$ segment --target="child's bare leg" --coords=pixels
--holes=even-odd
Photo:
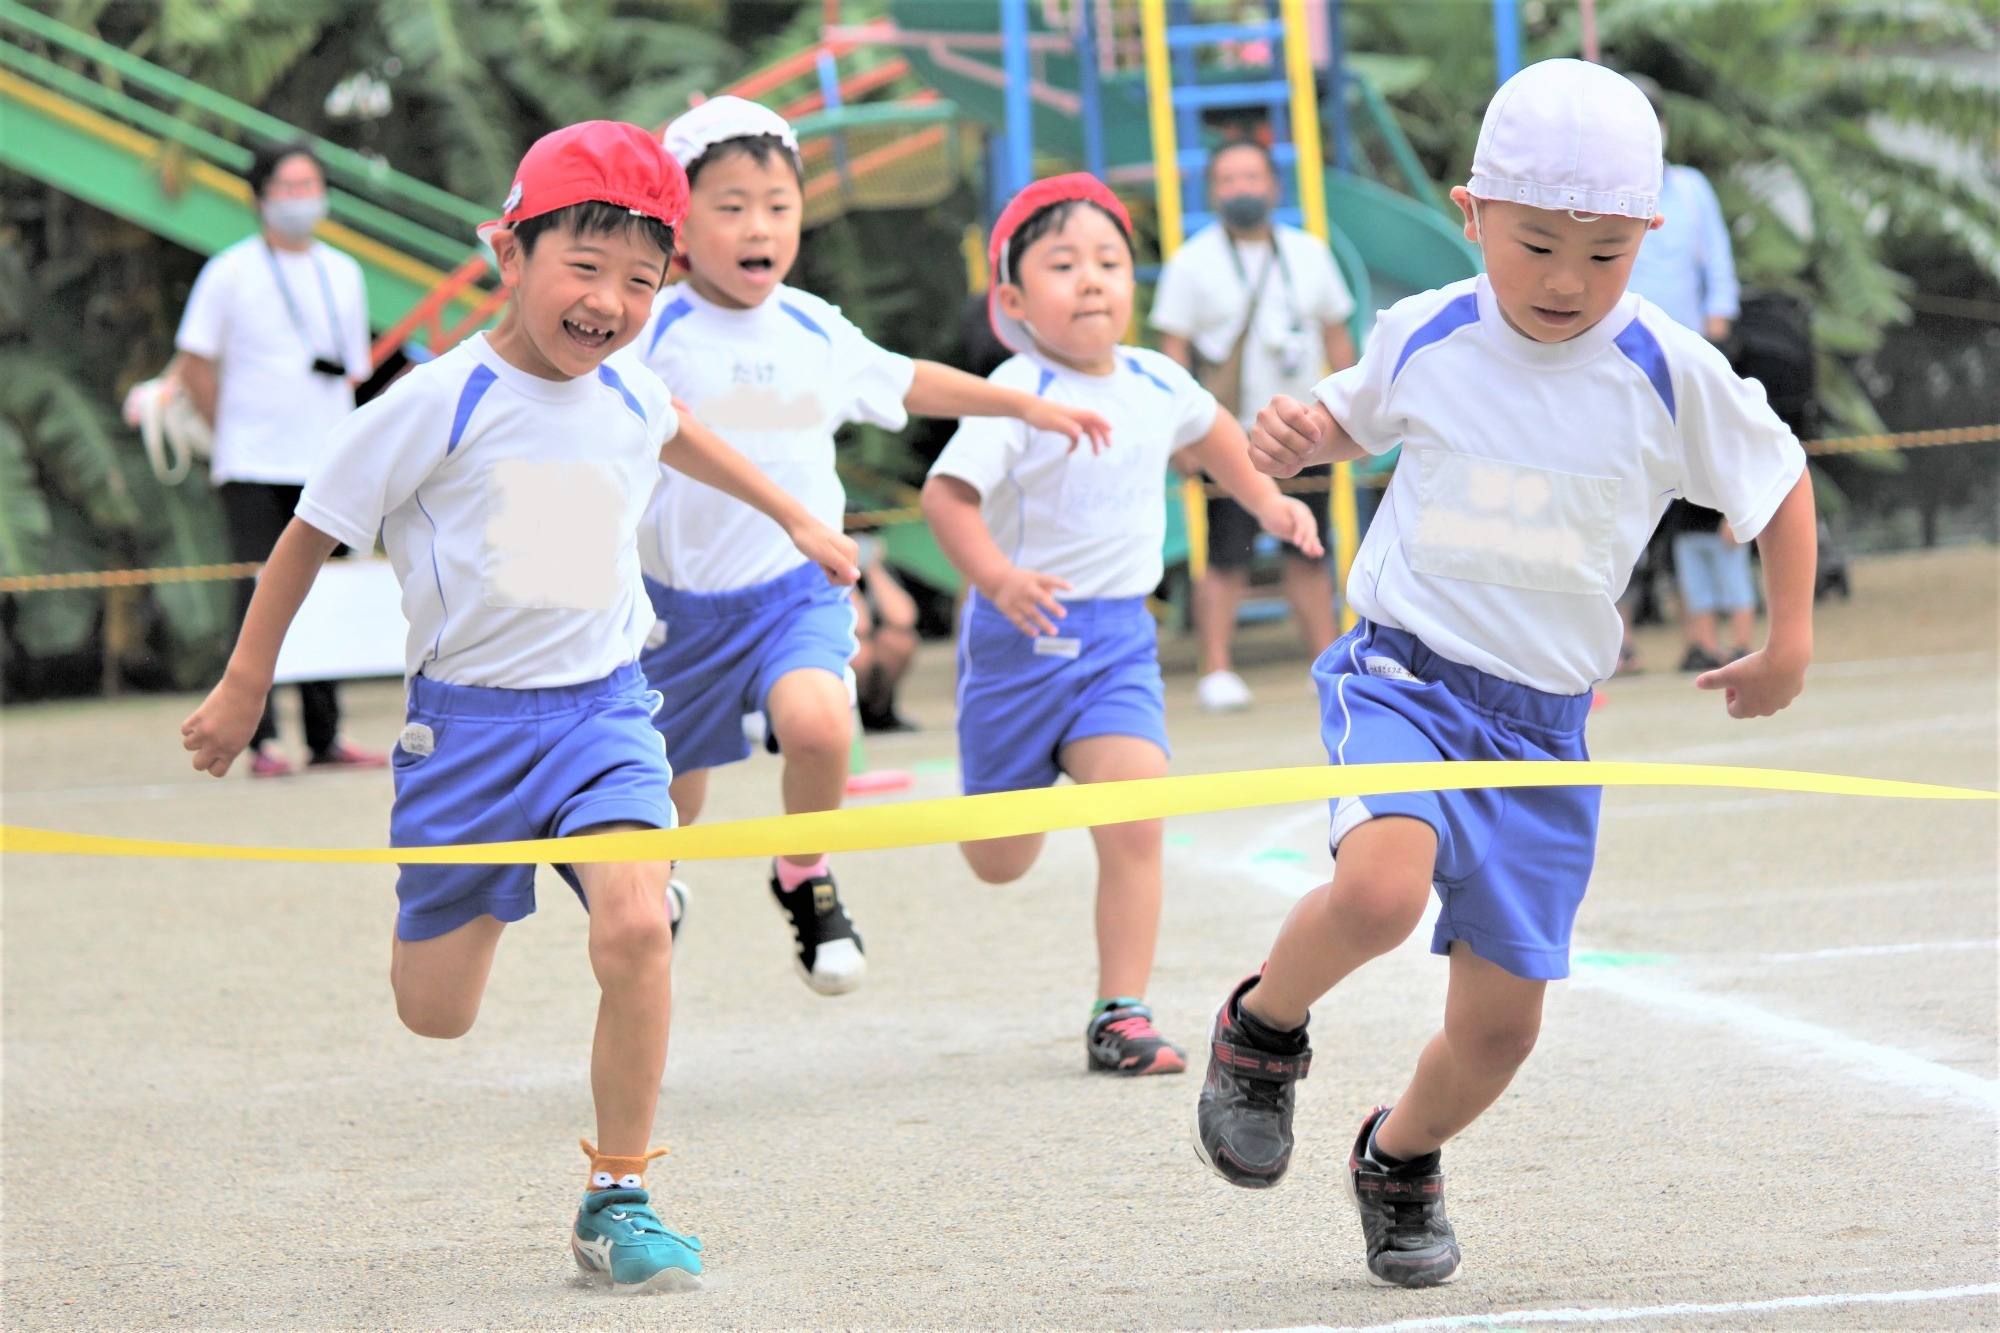
[[[1716,618],[1713,612],[1689,613],[1685,620],[1685,641],[1689,646],[1698,647],[1713,657],[1719,652],[1716,630]]]
[[[1296,1029],[1305,1023],[1309,1007],[1343,978],[1368,961],[1393,949],[1409,936],[1421,918],[1431,891],[1436,854],[1436,833],[1425,821],[1405,816],[1386,816],[1368,820],[1348,833],[1340,844],[1334,879],[1305,895],[1287,918],[1271,950],[1260,980],[1240,1001],[1257,1019],[1278,1030]]]
[[[451,1040],[467,1033],[476,1019],[504,923],[489,915],[483,915],[443,935],[419,941],[392,940],[391,982],[400,1020],[417,1036]]]
[[[1009,883],[1019,879],[1032,867],[1043,846],[1045,835],[1037,833],[966,842],[960,843],[960,848],[975,876],[983,882],[991,884]]]
[[[1376,1130],[1375,1143],[1381,1152],[1405,1160],[1429,1154],[1466,1127],[1499,1097],[1534,1047],[1539,1032],[1546,982],[1521,978],[1474,954],[1462,940],[1452,946],[1444,1028],[1427,1044],[1408,1089]]]
[[[688,825],[696,822],[705,806],[710,769],[698,769],[674,775],[669,792],[680,825]]]
[[[589,910],[589,955],[601,994],[592,1054],[592,1086],[597,1118],[597,1148],[606,1156],[643,1156],[650,1143],[661,1078],[666,1060],[671,1011],[672,932],[666,889],[671,863],[658,861],[576,866]],[[616,822],[579,831],[583,833],[621,832],[644,826]]]
[[[846,683],[842,678],[820,668],[801,668],[782,675],[768,693],[765,707],[784,759],[782,790],[786,813],[834,810],[841,806],[850,769],[852,722]],[[821,853],[784,857],[795,866],[811,866],[819,860]]]
[[[1099,998],[1143,997],[1151,975],[1161,911],[1163,820],[1150,820],[1091,828],[1099,861],[1095,920],[1100,969]],[[1109,735],[1080,739],[1062,748],[1060,763],[1078,784],[1159,777],[1166,775],[1168,759],[1156,744],[1136,737]]]

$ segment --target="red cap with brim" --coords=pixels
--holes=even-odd
[[[478,234],[485,240],[494,229],[510,228],[527,219],[585,202],[604,202],[677,228],[686,216],[690,190],[682,167],[651,134],[633,124],[611,121],[587,121],[554,131],[537,140],[522,158],[501,217],[478,227]]]
[[[1015,281],[1006,266],[1007,249],[1016,231],[1035,214],[1052,205],[1071,200],[1087,201],[1103,208],[1115,218],[1130,241],[1131,223],[1126,207],[1102,181],[1086,173],[1071,173],[1034,182],[1011,199],[994,225],[988,256],[992,280],[989,286],[989,321],[1000,342],[1019,354],[1033,350],[1033,339],[1025,325],[1003,313],[997,301],[997,289],[1003,283]]]

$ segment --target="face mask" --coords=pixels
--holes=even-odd
[[[304,240],[310,237],[316,227],[327,215],[328,210],[326,196],[320,195],[264,201],[260,210],[263,221],[280,235],[292,240]]]
[[[1270,203],[1266,196],[1259,194],[1243,194],[1226,197],[1220,201],[1220,214],[1227,226],[1240,230],[1254,229],[1264,224],[1270,215]]]

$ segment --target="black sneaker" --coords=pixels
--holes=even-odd
[[[1195,1150],[1202,1161],[1224,1179],[1244,1188],[1268,1188],[1278,1183],[1288,1167],[1293,1144],[1292,1123],[1296,1082],[1307,1075],[1312,1057],[1303,1027],[1295,1033],[1295,1050],[1273,1050],[1255,1043],[1244,1029],[1239,999],[1259,979],[1255,974],[1236,986],[1219,1012],[1212,1027],[1209,1063],[1196,1109]]]
[[[1679,665],[1679,671],[1686,673],[1699,673],[1717,669],[1724,664],[1720,660],[1697,645],[1689,645]]]
[[[843,907],[832,874],[813,876],[788,893],[781,886],[774,861],[769,884],[777,904],[790,918],[797,945],[796,967],[808,987],[823,995],[848,993],[860,985],[867,967],[862,941]]]
[[[1177,1073],[1186,1071],[1185,1053],[1160,1035],[1153,1025],[1151,1011],[1145,1004],[1135,1001],[1118,1005],[1092,1017],[1085,1032],[1090,1071],[1130,1076]]]
[[[1371,1280],[1378,1285],[1418,1288],[1443,1284],[1455,1278],[1461,1262],[1460,1249],[1444,1209],[1440,1152],[1434,1152],[1389,1169],[1368,1156],[1371,1135],[1388,1108],[1378,1107],[1364,1119],[1348,1162],[1349,1195],[1361,1217]]]

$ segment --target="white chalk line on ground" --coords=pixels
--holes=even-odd
[[[1761,963],[1790,963],[1940,952],[2000,951],[2000,940],[1956,940],[1839,947],[1800,952],[1788,952],[1739,955],[1709,955],[1705,957],[1722,960],[1738,960]]]
[[[1709,1025],[1725,1028],[1776,1047],[1828,1059],[1871,1081],[1886,1083],[1929,1096],[1969,1104],[1984,1110],[2000,1109],[2000,1082],[1891,1047],[1858,1039],[1824,1026],[1780,1015],[1738,999],[1716,996],[1641,977],[1621,969],[1584,966],[1573,972],[1572,981],[1578,987],[1600,990]]]
[[[1600,1324],[1644,1320],[1834,1308],[1857,1305],[1881,1305],[1964,1300],[2000,1295],[2000,1284],[1981,1284],[1946,1288],[1877,1293],[1845,1293],[1796,1296],[1753,1301],[1673,1304],[1639,1307],[1562,1308],[1420,1318],[1360,1326],[1303,1326],[1269,1331],[1273,1333],[1401,1333],[1405,1331],[1463,1328],[1492,1328],[1536,1324]]]

